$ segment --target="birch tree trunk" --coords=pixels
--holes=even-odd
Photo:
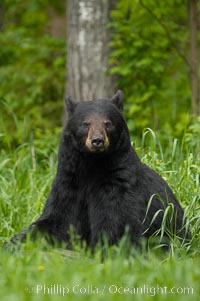
[[[76,99],[84,101],[89,100],[93,100],[97,98],[108,97],[112,96],[114,92],[114,86],[112,77],[107,75],[109,68],[108,58],[109,54],[109,49],[110,33],[107,27],[112,0],[67,0],[67,70],[66,93]]]

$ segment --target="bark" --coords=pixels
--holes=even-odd
[[[109,49],[110,33],[107,27],[109,20],[109,14],[113,0],[67,0],[67,71],[66,94],[71,96],[75,99],[84,101],[111,96],[114,92],[114,86],[112,77],[107,75],[107,71],[109,70]]]
[[[197,11],[197,0],[188,0],[189,16],[189,20],[190,40],[190,66],[191,64],[190,71],[191,86],[192,94],[192,114],[195,115],[199,115],[200,113],[200,97],[199,92],[198,71],[198,56],[197,35],[198,24]]]

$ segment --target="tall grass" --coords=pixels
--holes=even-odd
[[[164,149],[153,131],[148,128],[144,133],[140,143],[135,146],[142,161],[154,169],[169,183],[185,210],[192,232],[192,237],[189,245],[179,244],[176,239],[172,240],[168,251],[164,252],[157,248],[146,248],[146,242],[142,242],[140,250],[132,248],[130,253],[126,252],[126,241],[124,237],[119,246],[113,246],[108,249],[106,258],[102,264],[102,254],[100,249],[92,256],[84,250],[77,244],[74,252],[67,251],[46,247],[45,252],[41,241],[33,242],[29,241],[19,251],[12,254],[5,252],[1,252],[0,267],[1,278],[0,283],[0,300],[78,300],[151,300],[153,295],[155,300],[199,300],[200,263],[200,162],[198,144],[193,143],[192,147],[186,145],[185,141],[171,140],[168,147]],[[30,134],[30,139],[13,149],[10,144],[4,145],[0,153],[0,243],[23,229],[39,216],[48,194],[56,171],[58,137],[52,141],[52,137],[46,135],[35,139]],[[2,126],[0,137],[5,140],[5,133]]]

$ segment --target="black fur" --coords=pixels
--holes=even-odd
[[[119,91],[111,100],[98,100],[91,102],[74,103],[70,98],[66,99],[69,116],[68,121],[63,131],[59,148],[57,173],[49,196],[42,214],[28,229],[18,236],[13,237],[12,241],[25,236],[30,229],[35,229],[46,232],[51,239],[60,242],[69,242],[69,231],[70,225],[74,226],[74,231],[89,244],[94,246],[102,233],[106,233],[110,244],[117,243],[123,235],[126,227],[128,226],[132,243],[137,243],[143,235],[148,237],[161,227],[164,207],[170,202],[174,205],[174,215],[172,225],[176,232],[181,229],[183,220],[183,210],[166,182],[154,171],[147,166],[142,164],[131,145],[129,133],[125,120],[121,111],[123,107],[123,93]],[[109,141],[109,148],[101,153],[90,152],[85,146],[87,131],[83,126],[85,118],[95,118],[100,116],[111,121],[113,126],[106,130]],[[154,223],[150,226],[154,214],[161,209]],[[148,202],[152,197],[152,201],[145,219]]]

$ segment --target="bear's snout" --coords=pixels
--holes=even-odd
[[[93,136],[91,140],[91,143],[93,147],[99,149],[103,147],[104,145],[104,141],[105,143],[103,135],[99,135],[97,136]]]
[[[89,150],[90,152],[97,153],[102,153],[107,151],[109,147],[109,139],[106,131],[105,124],[105,117],[103,117],[94,115],[89,118],[84,122],[87,122],[87,135],[86,139],[85,144],[87,151]]]
[[[86,142],[86,145],[89,150],[89,151],[94,152],[102,152],[106,151],[109,145],[108,139],[105,133],[105,135],[104,135],[100,133],[94,133],[92,136],[88,135]]]

